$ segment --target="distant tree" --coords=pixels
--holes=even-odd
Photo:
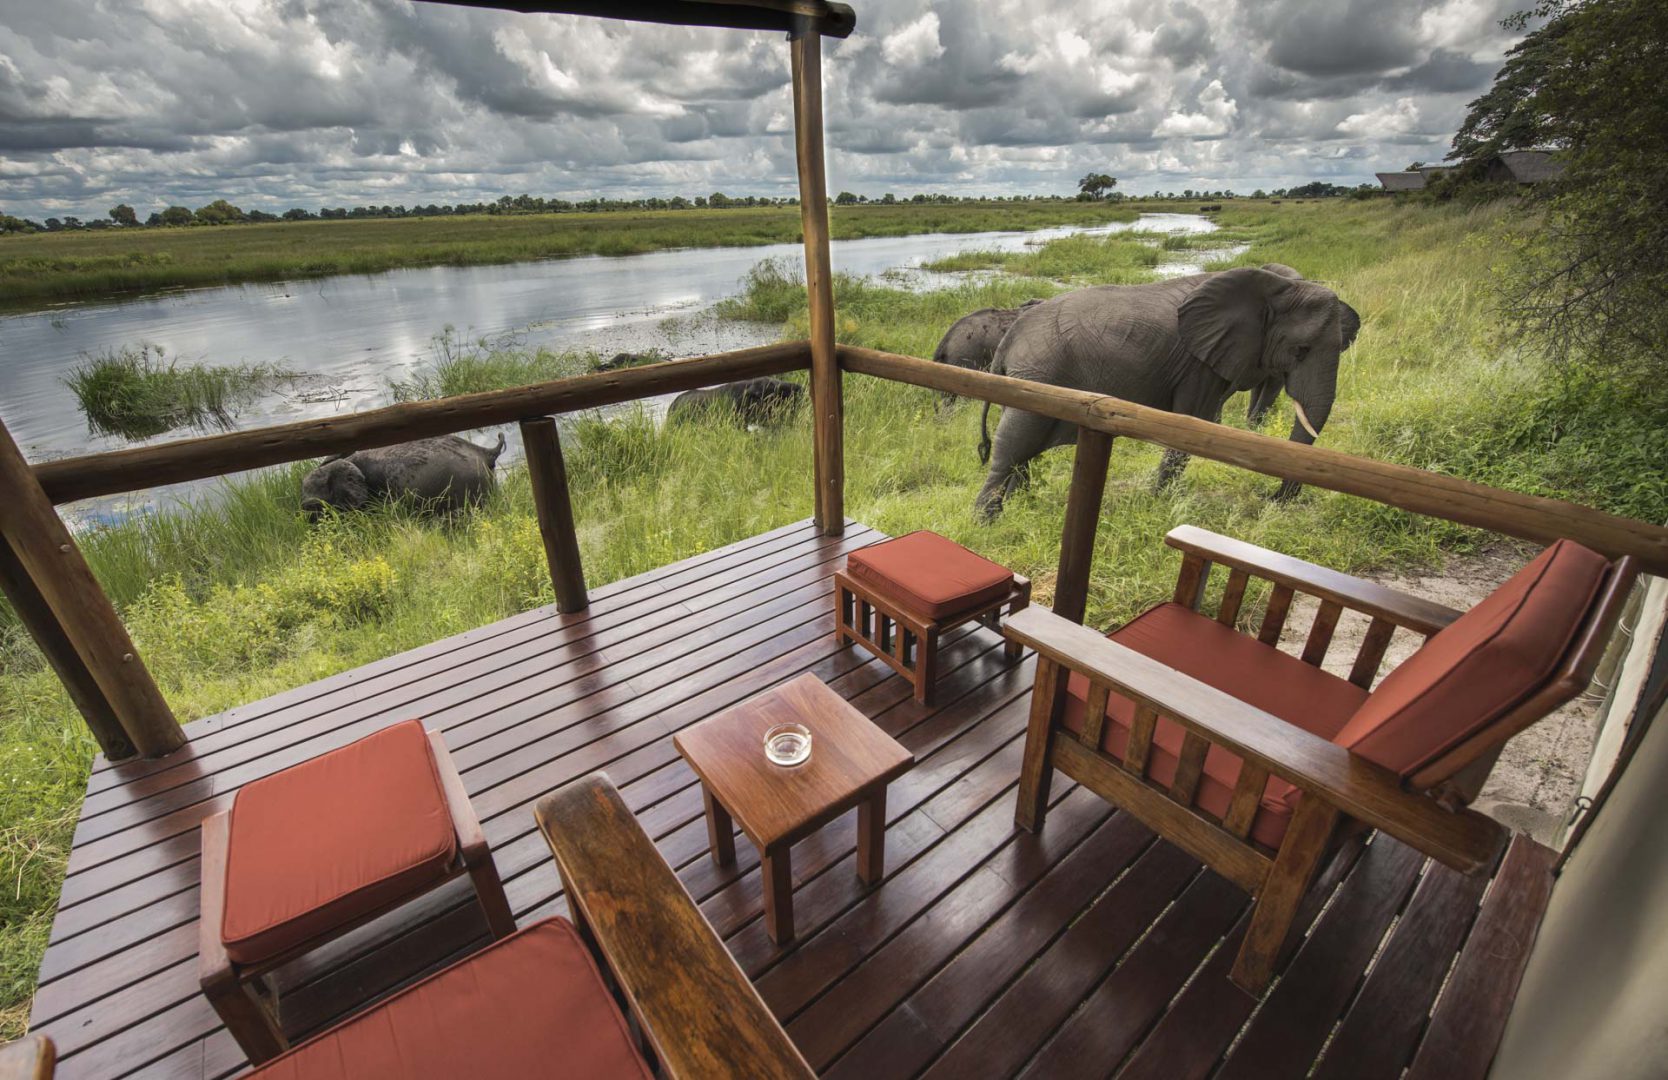
[[[1118,180],[1108,174],[1090,172],[1079,181],[1079,197],[1092,200],[1101,198],[1116,186]]]
[[[225,224],[243,221],[247,216],[243,210],[223,199],[218,199],[194,212],[196,220],[201,223],[211,225]]]
[[[161,224],[171,226],[191,225],[195,219],[191,210],[182,206],[169,206],[161,212]]]
[[[727,196],[721,192],[715,192],[708,196],[707,200],[709,207],[721,209],[728,208],[732,205],[732,200]]]
[[[108,211],[109,218],[118,225],[127,226],[135,226],[139,224],[136,213],[132,206],[125,204],[119,204]]]
[[[1504,21],[1508,28],[1523,30],[1531,18],[1547,20],[1511,49],[1490,90],[1476,100],[1456,136],[1449,157],[1461,161],[1460,180],[1497,152],[1531,148],[1557,148],[1566,169],[1556,182],[1535,188],[1547,202],[1538,227],[1524,238],[1501,287],[1506,315],[1555,359],[1601,365],[1661,392],[1668,381],[1668,243],[1668,96],[1661,87],[1663,59],[1668,53],[1668,4],[1655,0],[1543,0],[1535,8]]]
[[[1268,196],[1264,190],[1259,188],[1252,193],[1251,197],[1255,199],[1263,199]]]
[[[55,232],[63,229],[64,227],[62,220],[56,217],[47,217],[44,222],[44,226],[47,231]]]
[[[0,234],[33,232],[36,228],[33,222],[11,215],[0,213]]]
[[[78,230],[83,228],[83,223],[78,217],[68,216],[63,217],[63,228],[70,230]]]
[[[293,208],[284,212],[282,216],[283,220],[290,221],[301,221],[313,219],[314,215],[305,209],[301,208]]]
[[[854,205],[859,201],[856,195],[848,191],[841,191],[834,200],[834,203],[841,206]]]
[[[882,195],[880,202],[885,205],[894,205],[897,201],[895,194],[891,192],[888,192]]]

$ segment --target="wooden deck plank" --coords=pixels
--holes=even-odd
[[[1557,853],[1521,835],[1514,838],[1485,899],[1477,920],[1437,1005],[1427,1032],[1406,1075],[1409,1080],[1465,1080],[1487,1076],[1550,895]]]
[[[239,1071],[243,1059],[196,988],[198,822],[246,783],[404,717],[419,714],[446,733],[519,919],[566,913],[560,882],[529,811],[543,793],[602,768],[811,1060],[836,1077],[1103,1075],[1123,1063],[1126,1076],[1302,1075],[1320,1053],[1319,1076],[1393,1075],[1408,1060],[1428,1075],[1482,1075],[1505,1007],[1481,966],[1491,950],[1528,939],[1544,905],[1545,858],[1515,844],[1480,906],[1484,882],[1429,868],[1413,889],[1419,860],[1389,840],[1329,869],[1301,917],[1314,928],[1263,1002],[1253,1001],[1225,980],[1249,899],[1081,788],[1061,782],[1047,828],[1035,836],[1013,828],[1013,804],[1035,660],[1008,663],[996,634],[969,626],[945,636],[936,705],[925,707],[879,659],[833,642],[830,574],[848,551],[882,538],[856,522],[838,539],[799,522],[592,592],[592,607],[573,617],[542,608],[193,723],[189,749],[163,762],[95,763],[31,1018],[60,1044],[63,1077],[223,1078]],[[779,947],[764,932],[757,852],[743,842],[732,866],[711,863],[698,784],[669,742],[674,731],[803,671],[816,675],[916,754],[917,763],[888,793],[887,878],[872,888],[857,879],[853,814],[831,823],[795,848],[797,939]],[[484,925],[466,889],[457,884],[358,930],[280,973],[291,1031],[313,1031],[484,943]],[[1491,1033],[1483,1050],[1470,1044],[1469,1009],[1479,1009]],[[1406,905],[1376,964],[1373,950]]]

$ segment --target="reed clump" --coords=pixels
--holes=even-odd
[[[222,366],[167,360],[162,347],[146,344],[109,351],[85,359],[63,379],[77,398],[91,432],[135,439],[152,437],[179,428],[231,430],[238,410],[266,391],[301,380],[302,375],[271,365]]]

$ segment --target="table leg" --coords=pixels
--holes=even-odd
[[[715,864],[722,866],[733,864],[736,860],[733,823],[729,813],[707,787],[703,786],[703,791],[710,848]]]
[[[886,819],[886,787],[882,786],[860,803],[858,814],[857,866],[860,879],[866,884],[872,885],[878,883],[884,875],[884,854]]]
[[[765,922],[768,935],[774,943],[783,944],[795,936],[792,905],[792,879],[791,860],[788,846],[784,844],[761,853],[761,867],[763,882]]]

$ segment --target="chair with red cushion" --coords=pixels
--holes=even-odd
[[[511,1080],[558,1075],[606,1080],[740,1076],[808,1080],[814,1074],[607,778],[593,773],[541,801],[534,814],[556,860],[573,920],[546,918],[504,938],[308,1040],[249,1074],[262,1080]]]
[[[288,1046],[279,1017],[277,995],[266,976],[283,965],[461,875],[468,874],[493,935],[504,938],[515,931],[514,919],[481,829],[440,734],[411,719],[240,788],[230,809],[203,822],[202,896],[199,938],[199,976],[203,991],[252,1062],[269,1059]]]
[[[1266,988],[1281,956],[1298,907],[1328,851],[1345,836],[1375,827],[1457,870],[1487,870],[1503,838],[1501,827],[1468,809],[1506,740],[1585,690],[1611,637],[1637,573],[1634,559],[1611,560],[1568,540],[1559,540],[1468,612],[1463,613],[1239,541],[1183,525],[1165,539],[1185,554],[1174,601],[1152,608],[1106,637],[1035,608],[1010,619],[1004,633],[1039,653],[1016,820],[1029,831],[1041,828],[1054,768],[1112,801],[1255,896],[1256,907],[1232,973],[1235,983],[1256,994]],[[1340,615],[1348,608],[1371,620],[1347,679],[1321,669]],[[1277,649],[1295,593],[1320,600],[1301,657]],[[1398,630],[1422,635],[1425,644],[1373,686],[1391,638]],[[1253,631],[1237,630],[1252,577],[1272,583],[1263,616]],[[1199,612],[1213,562],[1229,568],[1215,618]]]
[[[1004,606],[1010,616],[1029,605],[1030,581],[936,533],[924,529],[852,552],[844,569],[835,572],[836,639],[841,645],[858,641],[913,684],[916,700],[930,705],[936,678],[939,637],[948,630],[976,619],[997,631]],[[1008,659],[1017,659],[1022,650],[1012,642],[1007,644]]]

